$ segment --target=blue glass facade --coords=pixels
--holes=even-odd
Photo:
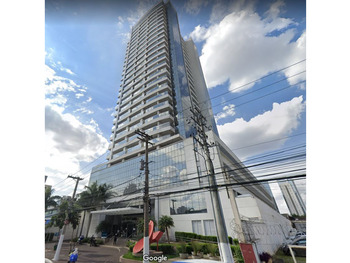
[[[187,172],[183,142],[179,142],[149,153],[149,167],[150,191],[160,190],[185,184],[187,182],[179,182],[185,179]],[[115,186],[114,190],[120,195],[123,194],[126,188],[132,188],[143,189],[144,174],[140,174],[140,163],[141,159],[145,159],[143,155],[115,164],[109,167],[103,166],[94,167],[91,174],[90,182],[96,181],[100,184],[106,183]]]
[[[189,108],[192,107],[191,99],[188,87],[188,82],[185,70],[185,65],[181,41],[181,36],[179,28],[178,20],[176,11],[169,1],[166,5],[168,24],[169,43],[170,51],[172,79],[173,88],[175,93],[176,107],[177,114],[176,115],[178,123],[177,127],[180,134],[186,138],[187,138],[194,133],[194,128],[186,123],[186,119],[190,117],[189,112],[190,114]]]

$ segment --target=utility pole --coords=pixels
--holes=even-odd
[[[64,224],[56,250],[53,260],[58,261],[59,259],[60,254],[64,237],[66,230],[66,228],[69,223],[69,220],[68,213],[66,210],[65,215],[66,213],[66,218]],[[74,200],[78,184],[80,180],[83,180],[83,178],[75,177],[68,175],[67,179],[68,178],[71,178],[75,180],[77,180],[76,183],[73,193],[72,197],[72,201]],[[69,206],[67,207],[70,207],[70,203]]]
[[[144,199],[143,197],[144,204],[143,208],[144,212],[144,236],[143,241],[144,239],[143,254],[143,263],[148,263],[148,260],[144,259],[149,255],[149,168],[148,163],[149,165],[148,156],[148,144],[152,144],[153,143],[149,142],[152,138],[153,137],[138,129],[134,132],[142,137],[138,137],[141,141],[145,142],[145,160],[143,164],[144,164],[145,174],[145,182]],[[141,161],[141,167],[143,166]]]
[[[225,223],[218,190],[216,183],[214,168],[210,155],[209,146],[206,133],[205,134],[206,121],[204,117],[201,113],[199,109],[195,108],[196,109],[190,109],[193,115],[191,118],[194,122],[196,126],[196,130],[199,140],[196,138],[197,142],[201,145],[205,153],[205,158],[207,170],[209,177],[208,177],[213,208],[215,222],[217,231],[217,235],[218,243],[221,254],[221,260],[226,263],[234,263],[233,257],[228,238],[228,235]]]
[[[238,240],[240,243],[244,243],[246,242],[245,237],[243,231],[242,223],[238,209],[237,202],[236,204],[235,192],[231,187],[227,187],[227,189],[229,196],[231,206],[234,216],[235,228],[237,235]],[[225,183],[231,183],[230,176],[225,172]]]

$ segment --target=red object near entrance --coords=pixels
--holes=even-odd
[[[254,251],[253,246],[252,244],[241,243],[239,244],[241,249],[241,250],[244,260],[245,263],[256,263],[258,262],[255,255]]]
[[[154,243],[152,242],[157,242],[157,251],[158,249],[158,242],[163,234],[164,233],[160,231],[154,232],[153,233],[154,226],[154,222],[151,220],[150,219],[149,226],[149,244]],[[136,243],[133,249],[133,253],[137,253],[143,250],[144,243],[144,239],[142,238]]]

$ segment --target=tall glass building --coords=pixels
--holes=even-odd
[[[196,48],[191,39],[184,41],[180,33],[178,16],[170,1],[165,3],[161,1],[148,11],[132,29],[131,36],[127,46],[123,69],[122,77],[111,135],[107,162],[92,169],[90,180],[90,184],[94,182],[112,184],[117,196],[109,200],[102,210],[92,212],[92,223],[88,235],[94,234],[94,226],[104,219],[110,221],[114,228],[110,231],[122,230],[129,236],[135,231],[137,218],[142,216],[143,203],[144,173],[140,168],[145,152],[145,144],[134,131],[140,129],[152,137],[152,145],[149,150],[150,201],[151,217],[157,220],[163,215],[169,215],[173,217],[175,224],[170,233],[173,238],[175,231],[193,232],[204,235],[215,235],[216,231],[209,191],[200,189],[208,185],[207,172],[201,148],[193,138],[196,132],[192,124],[188,122],[192,115],[191,108],[198,108],[206,119],[208,128],[206,132],[209,141],[216,144],[210,150],[213,157],[217,182],[222,184],[249,181],[255,178],[225,144],[220,140],[213,114],[210,100]],[[269,186],[256,184],[223,188],[220,192],[226,223],[229,235],[234,236],[231,225],[233,218],[232,207],[230,203],[229,194],[259,199],[257,206],[263,207],[277,213],[277,208]],[[237,198],[237,202],[242,216],[259,218],[264,214],[251,209]]]

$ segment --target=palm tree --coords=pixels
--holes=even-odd
[[[45,211],[47,211],[48,207],[56,207],[58,205],[58,201],[61,200],[61,197],[56,195],[53,195],[53,192],[56,190],[49,188],[51,187],[45,187]]]
[[[170,243],[169,241],[169,237],[168,228],[173,227],[174,227],[174,222],[172,218],[172,217],[165,215],[163,215],[159,220],[159,226],[161,231],[163,231],[165,230],[167,236],[167,240],[169,244]]]
[[[72,225],[73,229],[76,229],[77,226],[79,221],[79,215],[78,211],[80,207],[75,204],[74,203],[71,207],[69,200],[63,200],[59,206],[58,210],[58,214],[52,216],[49,226],[55,226],[60,228],[61,229],[63,228],[65,220],[68,218],[69,223]]]
[[[90,186],[86,186],[86,190],[80,193],[79,195],[78,204],[83,208],[84,212],[82,226],[84,225],[86,211],[92,211],[97,209],[95,208],[103,202],[105,203],[106,201],[115,195],[115,193],[110,190],[114,187],[112,185],[102,184],[103,185],[98,185],[96,180]],[[87,237],[89,232],[92,216],[90,212],[88,226],[86,234],[86,238]],[[80,236],[81,235],[83,227],[82,227],[80,232]]]

